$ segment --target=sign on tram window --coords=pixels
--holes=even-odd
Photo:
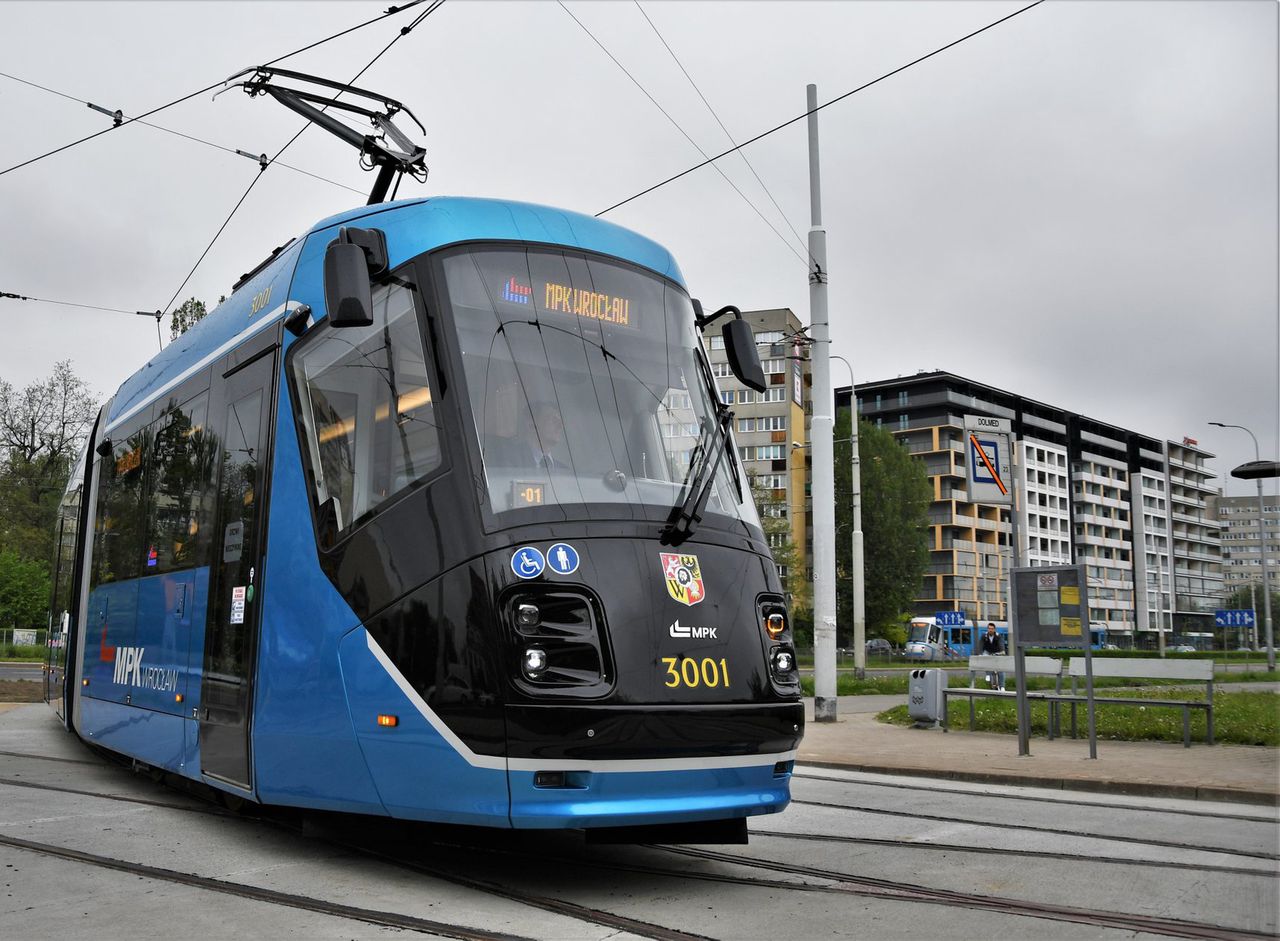
[[[513,492],[512,504],[513,508],[536,506],[544,505],[545,499],[545,482],[514,481],[512,486]]]

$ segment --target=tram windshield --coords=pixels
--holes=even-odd
[[[718,445],[706,512],[759,526],[748,484],[734,457],[731,439],[720,435],[712,384],[702,355],[689,297],[671,283],[623,264],[570,251],[541,248],[467,248],[444,257],[443,271],[460,346],[471,411],[483,458],[485,484],[492,509],[498,514],[556,505],[575,505],[586,516],[652,518],[651,507],[666,513],[683,504],[694,485],[702,449]]]
[[[913,624],[909,627],[908,642],[921,643],[927,643],[936,641],[938,637],[938,629],[932,625],[924,624]]]

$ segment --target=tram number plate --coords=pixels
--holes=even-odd
[[[726,659],[703,658],[699,660],[688,658],[662,657],[661,659],[666,668],[666,680],[664,685],[668,688],[729,687],[730,685]]]

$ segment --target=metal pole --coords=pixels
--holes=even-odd
[[[1246,642],[1256,651],[1258,647],[1257,620],[1256,591],[1256,584],[1251,581],[1250,586],[1250,606],[1253,613],[1254,621],[1252,630],[1247,632],[1246,637]]]
[[[812,399],[811,438],[812,470],[814,639],[815,722],[835,722],[837,715],[836,680],[836,628],[833,412],[833,400],[830,373],[830,341],[827,302],[826,233],[822,226],[816,84],[807,86],[811,224],[807,239],[812,266],[809,272],[812,349]]]
[[[845,357],[834,355],[830,358],[840,361],[849,369],[851,422],[850,442],[851,446],[851,488],[852,534],[851,558],[853,602],[855,678],[865,680],[866,668],[865,568],[861,508],[860,459],[858,431],[858,417],[853,368],[850,362]]]
[[[1014,462],[1014,471],[1012,475],[1013,497],[1010,507],[1011,513],[1011,524],[1012,564],[1010,572],[1010,604],[1009,609],[1010,645],[1015,661],[1016,707],[1018,719],[1018,756],[1029,756],[1030,718],[1027,696],[1024,657],[1020,636],[1018,632],[1016,596],[1012,588],[1014,573],[1022,565],[1018,519],[1020,502],[1019,497],[1023,489],[1020,484],[1023,464],[1015,436],[1012,430],[1009,436],[1011,456]],[[1087,613],[1083,616],[1087,622]]]
[[[1162,556],[1157,546],[1157,630],[1159,655],[1162,659],[1165,655],[1165,644],[1164,629],[1165,631],[1163,584],[1163,577]]]
[[[1262,478],[1257,478],[1259,521],[1260,554],[1262,573],[1262,585],[1264,605],[1264,630],[1267,652],[1267,669],[1273,672],[1276,668],[1271,611],[1265,519],[1264,490]],[[1260,450],[1257,438],[1249,428],[1240,425],[1215,422],[1208,422],[1212,426],[1236,428],[1247,432],[1254,443],[1255,451],[1255,461],[1260,461]]]

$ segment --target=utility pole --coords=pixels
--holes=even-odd
[[[811,337],[812,349],[811,487],[814,536],[813,562],[815,722],[835,722],[837,715],[836,680],[836,625],[834,493],[833,399],[830,371],[830,337],[827,300],[826,237],[822,227],[816,84],[807,85],[808,132],[811,209],[811,227],[808,233]]]
[[[840,360],[850,371],[850,404],[851,426],[850,434],[851,456],[851,517],[852,533],[851,542],[852,608],[854,627],[854,650],[855,678],[865,679],[866,671],[865,571],[862,524],[858,412],[853,368],[849,360],[842,356],[832,355],[831,359]]]

